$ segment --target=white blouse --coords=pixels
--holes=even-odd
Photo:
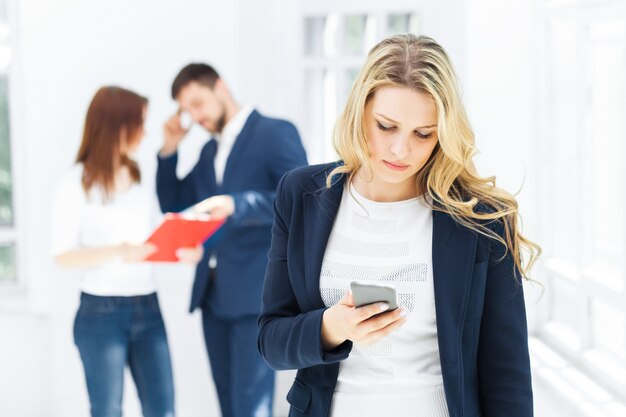
[[[142,243],[149,237],[152,228],[153,196],[140,184],[134,184],[124,192],[115,194],[109,202],[104,203],[100,189],[93,186],[88,195],[84,192],[81,181],[83,172],[83,164],[78,164],[63,176],[56,191],[52,211],[52,225],[51,248],[52,255],[56,256],[75,249],[102,247],[127,243]],[[90,294],[104,296],[125,296],[144,295],[155,292],[156,288],[150,264],[143,262],[126,262],[119,258],[99,266],[83,268],[80,286],[82,291]]]

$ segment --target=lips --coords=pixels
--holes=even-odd
[[[396,162],[394,163],[384,160],[383,161],[386,167],[394,171],[402,171],[406,170],[409,166],[410,165],[406,165]]]

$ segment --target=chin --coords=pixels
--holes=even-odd
[[[385,183],[392,185],[401,184],[415,176],[413,175],[403,173],[401,174],[397,174],[386,172],[378,172],[374,174],[379,178]]]

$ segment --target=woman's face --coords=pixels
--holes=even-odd
[[[381,201],[394,201],[415,197],[418,192],[416,188],[416,175],[428,160],[437,143],[437,112],[434,102],[430,96],[409,88],[396,86],[389,86],[378,89],[365,106],[364,121],[367,140],[370,152],[370,161],[373,177],[371,181],[358,181],[364,186],[366,197]],[[367,175],[363,175],[366,179],[370,180]]]

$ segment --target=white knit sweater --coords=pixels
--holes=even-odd
[[[328,307],[337,303],[349,288],[352,281],[390,284],[396,287],[399,305],[408,310],[407,321],[402,328],[371,346],[365,346],[355,343],[349,357],[340,363],[340,370],[331,408],[331,417],[375,417],[390,416],[449,417],[443,387],[437,339],[432,266],[432,211],[422,198],[390,203],[374,202],[363,197],[351,186],[346,186],[324,257],[320,281],[320,289],[323,301]]]

